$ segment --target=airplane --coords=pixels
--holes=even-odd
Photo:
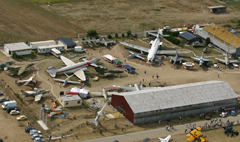
[[[31,67],[37,63],[28,63],[30,64],[22,65],[17,65],[13,66],[13,65],[5,67],[4,66],[4,71],[8,74],[12,76],[17,73],[17,75],[21,75],[27,68]]]
[[[141,59],[144,60],[146,59],[142,57],[140,55],[144,54],[143,53],[142,51],[139,52],[142,52],[137,54],[131,51],[129,51],[130,55],[129,54],[128,58],[132,57],[136,57]]]
[[[48,67],[48,70],[45,70],[51,75],[49,76],[56,77],[56,74],[63,73],[69,73],[67,72],[73,73],[80,79],[83,81],[86,81],[86,78],[84,72],[85,71],[88,69],[86,68],[89,64],[90,65],[97,67],[99,66],[93,63],[95,63],[99,61],[101,59],[94,59],[90,60],[90,61],[83,58],[79,58],[85,60],[82,62],[75,63],[67,58],[63,56],[60,56],[60,57],[62,60],[67,66],[65,67],[63,67],[59,69],[57,69],[52,66]]]
[[[216,58],[215,56],[215,59],[223,63],[226,63],[224,64],[228,66],[230,64],[238,63],[238,60],[230,60],[228,59],[228,55],[226,52],[225,59]]]
[[[113,85],[113,87],[115,87],[123,89],[129,91],[133,91],[146,90],[156,88],[161,88],[159,87],[143,87],[141,84],[140,88],[138,84],[134,84],[134,86],[133,87],[129,86],[130,87],[125,86],[121,86]]]
[[[228,125],[227,127],[223,127],[224,131],[225,134],[228,135],[231,133],[231,137],[234,135],[238,136],[239,134],[239,132],[233,130],[232,126],[234,125],[232,124]]]
[[[175,65],[177,61],[178,62],[182,63],[182,61],[184,58],[179,57],[179,54],[177,52],[175,56],[169,56],[170,60],[171,63],[173,61],[174,66]]]
[[[99,40],[95,41],[98,45],[102,44],[106,46],[106,48],[109,44],[110,45],[116,44],[116,41],[106,41],[105,37],[104,36],[100,36],[101,39],[102,37],[102,41]]]
[[[106,102],[100,111],[97,112],[97,115],[95,119],[89,122],[96,124],[95,125],[96,127],[98,125],[97,121],[102,114],[103,109],[105,108],[108,102]]]
[[[36,74],[33,74],[30,78],[26,80],[22,80],[18,81],[18,84],[23,83],[25,83],[22,85],[28,85],[31,81],[34,85],[35,84],[38,82],[36,80],[32,80],[35,78]]]
[[[104,89],[103,87],[102,92],[92,92],[89,94],[96,96],[103,96],[106,100],[108,96],[112,96],[112,94],[116,94],[119,92],[106,92],[105,87]]]
[[[162,142],[168,142],[170,140],[171,136],[172,135],[168,135],[165,139],[161,138],[157,138]]]
[[[84,39],[78,38],[80,39],[79,42],[86,43],[91,49],[93,46],[93,42],[96,42],[97,40],[88,39],[82,40]]]
[[[120,44],[131,47],[132,48],[140,50],[144,52],[148,52],[147,61],[152,62],[154,59],[157,53],[158,54],[176,54],[177,52],[180,53],[189,53],[192,51],[185,51],[169,50],[158,50],[159,46],[162,46],[162,42],[160,41],[160,37],[166,37],[170,35],[162,35],[162,33],[163,29],[159,29],[157,34],[152,33],[148,33],[154,36],[156,36],[156,39],[154,41],[150,42],[152,44],[150,49],[145,47],[135,45],[123,42],[120,41]]]
[[[214,60],[207,59],[203,56],[203,52],[202,51],[202,56],[198,57],[200,56],[196,57],[189,57],[191,58],[199,61],[199,65],[200,67],[204,64],[202,63],[208,62],[212,62]]]
[[[201,134],[201,127],[198,127],[196,128],[189,133],[187,135],[188,139],[186,140],[191,141],[192,141],[196,139],[202,140],[200,141],[203,142],[207,142],[207,138],[204,138],[200,136]]]
[[[21,91],[25,98],[26,97],[35,97],[34,101],[40,101],[43,94],[48,93],[49,93],[49,90],[40,89],[42,90],[32,91],[27,91],[21,90]]]
[[[0,68],[4,69],[6,67],[14,64],[16,62],[12,61],[10,61],[0,64]]]
[[[63,87],[68,83],[77,84],[81,84],[81,82],[79,81],[74,81],[68,80],[75,74],[73,74],[70,76],[68,76],[64,71],[64,73],[67,77],[64,81],[64,79],[53,78],[53,80],[61,82],[63,82]]]
[[[103,74],[105,77],[110,76],[112,76],[116,73],[123,73],[124,71],[119,70],[115,69],[109,70],[106,68],[105,68],[98,66],[99,67],[94,67],[95,71],[99,74]]]
[[[58,106],[57,108],[53,109],[45,107],[44,110],[45,113],[47,113],[47,117],[54,117],[54,114],[56,116],[58,114],[63,114],[64,116],[69,114],[67,112],[62,110],[62,106]]]

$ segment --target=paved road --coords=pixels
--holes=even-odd
[[[174,130],[172,131],[166,131],[166,128],[160,128],[156,129],[150,130],[138,132],[125,134],[124,135],[120,135],[108,137],[105,137],[96,139],[86,140],[81,142],[111,142],[115,140],[119,140],[121,142],[129,142],[140,141],[147,137],[152,138],[157,138],[162,135],[160,134],[166,133],[166,135],[172,134]],[[226,118],[221,118],[222,120],[222,122],[226,122],[228,119],[230,122],[234,121],[238,121],[236,120],[240,119],[240,115],[236,116],[230,116]],[[181,131],[183,133],[186,128],[186,124],[182,125],[174,126],[174,129],[177,131]],[[196,124],[196,126],[204,126],[204,123],[206,122],[210,123],[210,120],[205,120],[205,121],[195,122]]]

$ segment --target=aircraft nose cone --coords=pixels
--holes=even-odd
[[[89,65],[92,63],[90,62],[86,63]]]

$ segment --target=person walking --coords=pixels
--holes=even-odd
[[[154,75],[153,74],[152,79],[154,79]]]

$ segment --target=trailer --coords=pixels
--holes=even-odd
[[[51,53],[51,49],[55,48],[56,49],[62,52],[63,50],[64,52],[64,45],[60,44],[55,45],[43,46],[39,46],[38,49],[38,53],[42,54],[47,53]]]
[[[47,46],[52,45],[56,45],[56,42],[53,40],[48,40],[46,41],[40,41],[34,42],[30,42],[30,48],[35,49],[36,49],[40,46]]]

